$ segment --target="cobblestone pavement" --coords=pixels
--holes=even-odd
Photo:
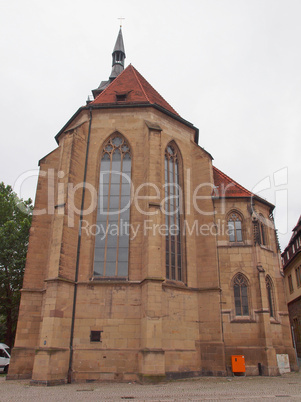
[[[46,387],[30,386],[28,380],[6,381],[5,376],[0,376],[0,401],[90,401],[124,401],[128,400],[141,401],[235,401],[256,401],[261,399],[265,401],[276,401],[301,400],[301,372],[284,374],[280,377],[226,377],[222,378],[212,377],[204,377],[193,379],[168,382],[157,385],[142,385],[135,383],[89,383],[65,385]]]

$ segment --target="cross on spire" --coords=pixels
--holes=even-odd
[[[125,18],[121,17],[117,18],[120,20],[120,29],[122,26],[122,20],[125,20]]]

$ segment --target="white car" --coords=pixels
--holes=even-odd
[[[2,372],[7,373],[8,371],[10,360],[10,349],[6,344],[0,343],[0,372]]]

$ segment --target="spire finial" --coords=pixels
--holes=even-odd
[[[120,28],[122,28],[122,20],[126,19],[122,17],[117,18],[120,20]]]

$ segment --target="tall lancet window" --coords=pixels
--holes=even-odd
[[[236,316],[245,316],[249,315],[248,296],[248,284],[247,280],[245,276],[239,273],[235,277],[233,282],[235,307],[235,310]]]
[[[95,241],[94,268],[94,275],[100,277],[121,277],[126,278],[128,274],[129,246],[130,199],[131,183],[131,154],[129,146],[124,138],[119,134],[115,134],[108,140],[103,149],[101,157],[99,189],[99,193],[97,213],[97,233]]]
[[[167,146],[165,153],[165,223],[168,230],[166,230],[166,278],[171,280],[184,281],[183,274],[183,257],[182,224],[181,220],[182,208],[182,193],[180,185],[181,181],[181,174],[180,169],[181,165],[179,152],[174,144],[172,143]]]
[[[267,293],[269,308],[270,316],[275,318],[275,307],[274,292],[274,288],[272,280],[270,276],[268,274],[266,277],[266,283]]]

